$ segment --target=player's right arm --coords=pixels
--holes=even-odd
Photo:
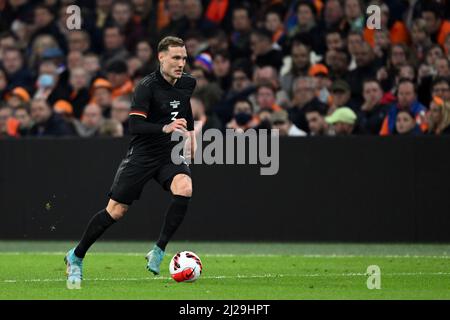
[[[170,133],[176,130],[185,131],[187,124],[186,119],[177,119],[168,125],[153,123],[146,121],[149,110],[149,103],[150,103],[152,94],[151,87],[139,82],[133,94],[131,109],[129,116],[129,128],[131,134],[151,134],[164,132],[165,133]]]

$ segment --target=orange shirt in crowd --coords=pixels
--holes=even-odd
[[[115,88],[112,91],[112,98],[114,99],[120,96],[125,95],[131,94],[133,91],[133,84],[131,80],[127,80],[121,87]]]
[[[410,41],[409,31],[404,23],[400,21],[396,21],[390,29],[389,31],[390,37],[390,41],[392,45],[402,43],[407,45]],[[373,48],[375,45],[375,30],[365,27],[363,34],[365,41],[369,43]]]

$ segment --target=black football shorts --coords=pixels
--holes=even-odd
[[[178,165],[174,164],[170,159],[163,160],[159,159],[146,159],[145,163],[136,160],[128,156],[123,159],[118,168],[112,185],[108,194],[110,198],[122,204],[131,205],[134,200],[138,200],[146,183],[151,179],[154,178],[165,190],[170,191],[170,186],[173,178],[178,174],[185,174],[191,177],[191,172],[187,164],[184,162]]]

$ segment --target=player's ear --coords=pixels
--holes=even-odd
[[[163,52],[159,52],[158,55],[158,59],[160,62],[164,59],[165,55],[166,54],[162,51]]]

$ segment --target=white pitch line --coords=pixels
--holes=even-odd
[[[272,278],[295,277],[362,277],[366,277],[369,275],[365,273],[349,273],[337,274],[330,273],[328,274],[275,274],[253,275],[220,276],[205,276],[201,279],[241,279],[264,278]],[[98,278],[86,279],[82,281],[127,281],[134,282],[132,281],[159,280],[171,280],[170,277],[144,277],[140,278]],[[450,272],[441,272],[427,273],[419,272],[417,273],[383,273],[383,276],[450,276]],[[27,283],[32,282],[63,282],[67,280],[64,278],[58,278],[56,279],[22,279],[24,280],[10,279],[2,280],[3,283],[18,283],[23,282]]]
[[[446,253],[442,255],[393,255],[369,255],[333,254],[263,254],[241,253],[235,254],[201,254],[201,256],[208,257],[236,257],[240,256],[251,257],[291,257],[314,258],[363,258],[407,258],[418,259],[422,258],[443,259],[450,259],[450,255]],[[67,252],[41,252],[37,251],[35,252],[31,251],[27,252],[0,252],[0,256],[3,255],[53,255],[64,256]],[[123,252],[93,252],[88,254],[91,256],[99,256],[103,255],[122,256],[140,256],[145,257],[145,253]],[[166,253],[166,255],[170,257],[176,253]]]

